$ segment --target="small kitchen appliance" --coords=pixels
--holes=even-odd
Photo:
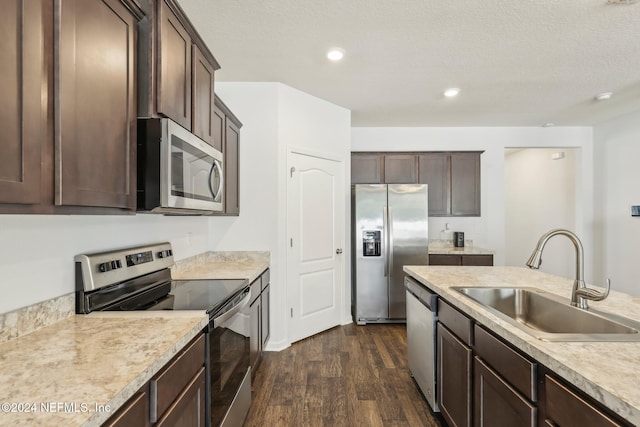
[[[206,280],[172,280],[169,267],[173,264],[173,254],[170,242],[98,253],[78,255],[74,258],[76,267],[76,312],[81,315],[96,311],[193,310],[205,311],[209,316],[209,325],[204,329],[206,350],[205,361],[205,426],[222,426],[226,427],[242,425],[251,403],[250,332],[249,312],[250,287],[247,279]]]
[[[454,232],[453,243],[454,247],[464,248],[464,232]]]

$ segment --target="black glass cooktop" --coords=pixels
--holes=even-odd
[[[149,309],[152,310],[157,309],[174,310],[204,310],[210,313],[214,312],[230,299],[247,287],[249,281],[242,279],[218,279],[214,280],[186,280],[172,281],[171,290],[166,300]]]

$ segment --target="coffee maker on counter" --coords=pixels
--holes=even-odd
[[[463,248],[464,246],[464,232],[454,232],[453,235],[453,246],[456,247]]]

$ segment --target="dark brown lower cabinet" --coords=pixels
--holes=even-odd
[[[545,419],[545,423],[550,426],[573,427],[618,427],[630,425],[616,421],[602,410],[582,397],[558,380],[547,374],[544,381],[546,410]]]
[[[472,363],[473,357],[472,350],[439,322],[437,327],[438,369],[437,373],[438,393],[438,405],[449,427],[470,427],[472,423]]]
[[[106,422],[102,427],[129,427],[133,426],[146,427],[150,426],[149,417],[149,403],[148,386],[145,386],[142,390],[135,395]]]
[[[250,364],[252,372],[252,378],[254,377],[261,360],[262,353],[268,341],[270,334],[270,288],[269,284],[270,278],[270,271],[268,268],[264,273],[251,284],[250,319],[251,328],[250,331]]]
[[[493,255],[491,254],[465,255],[449,254],[429,254],[429,264],[432,265],[448,266],[446,265],[461,266],[493,266]]]
[[[537,408],[521,395],[477,356],[474,359],[474,427],[535,427],[537,423]]]
[[[155,426],[159,427],[204,427],[205,423],[205,369],[203,366],[198,373],[187,386],[165,413]]]

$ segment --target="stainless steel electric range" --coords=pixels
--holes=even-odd
[[[234,426],[241,425],[248,412],[251,401],[250,342],[249,306],[250,288],[247,280],[172,280],[169,267],[173,264],[173,253],[169,242],[150,245],[76,256],[76,313],[87,314],[93,311],[176,310],[205,310],[209,315],[209,325],[204,329],[206,343],[205,368],[207,372],[206,391],[205,426]]]

